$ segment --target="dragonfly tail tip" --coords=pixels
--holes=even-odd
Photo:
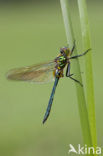
[[[43,123],[44,124],[46,120],[44,117],[42,124]]]
[[[43,122],[43,125],[46,121],[48,117],[47,113],[44,117],[42,124]]]

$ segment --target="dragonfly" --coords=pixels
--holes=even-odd
[[[75,59],[84,55],[88,53],[87,52],[91,49],[86,50],[85,52],[78,55],[72,56],[73,52],[75,48],[75,41],[71,50],[69,49],[71,48],[67,47],[60,48],[60,52],[59,54],[54,60],[47,62],[35,65],[24,67],[13,69],[10,70],[7,74],[7,79],[14,80],[23,81],[39,83],[45,83],[49,82],[54,81],[54,83],[50,98],[48,104],[45,115],[44,114],[43,125],[48,118],[50,114],[51,109],[56,89],[60,78],[64,77],[63,71],[66,66],[66,77],[68,77],[80,85],[83,86],[81,82],[73,77],[74,74],[70,74],[70,65],[71,59]]]

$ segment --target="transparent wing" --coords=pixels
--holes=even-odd
[[[54,77],[53,72],[55,68],[56,63],[53,61],[45,63],[29,66],[20,68],[10,70],[7,74],[7,78],[11,80],[15,80],[26,81],[38,83],[45,83],[49,82],[54,81]]]

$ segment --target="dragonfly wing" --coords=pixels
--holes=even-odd
[[[7,78],[13,80],[27,81],[31,82],[40,83],[45,83],[49,82],[54,81],[54,77],[53,72],[55,69],[55,65],[57,64],[53,61],[49,62],[36,65],[24,67],[10,70],[7,74]]]

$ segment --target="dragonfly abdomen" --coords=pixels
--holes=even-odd
[[[56,77],[55,80],[54,84],[51,95],[49,101],[45,115],[43,121],[44,124],[47,119],[50,113],[52,104],[53,102],[55,91],[59,80],[60,79]]]

